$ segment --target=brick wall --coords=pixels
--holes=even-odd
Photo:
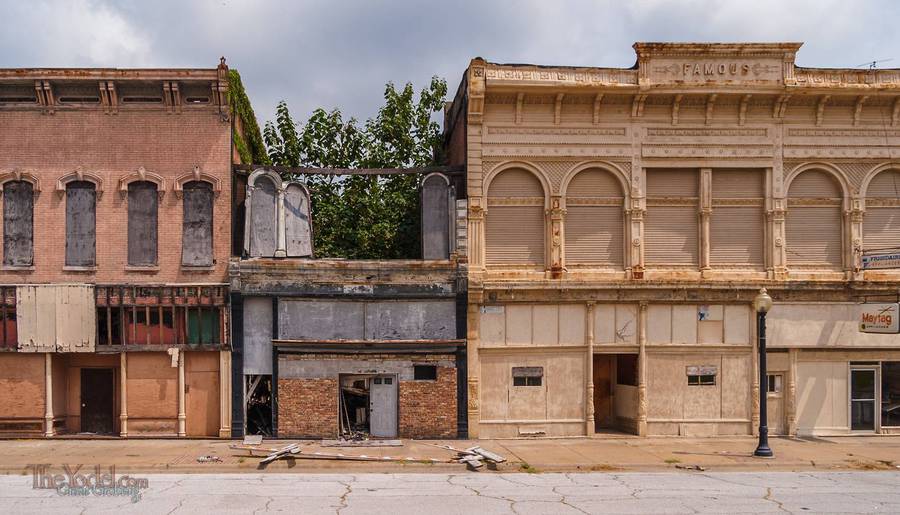
[[[231,151],[231,128],[228,122],[223,123],[214,109],[205,108],[194,111],[185,108],[182,114],[170,114],[162,110],[130,111],[122,110],[116,115],[104,114],[100,109],[59,111],[52,115],[31,111],[0,111],[0,174],[20,170],[39,177],[41,191],[34,203],[34,270],[26,272],[0,271],[0,283],[90,282],[110,283],[226,282],[231,243],[230,167]],[[65,255],[65,199],[55,193],[56,180],[80,166],[84,171],[101,176],[103,193],[97,202],[97,270],[92,272],[67,272],[63,270]],[[140,166],[165,178],[165,193],[159,204],[158,271],[127,271],[127,202],[118,191],[119,179],[136,171]],[[214,201],[213,240],[215,265],[212,271],[189,271],[181,269],[182,202],[172,191],[175,179],[192,171],[198,165],[202,172],[219,179],[222,191]]]
[[[457,373],[455,368],[437,367],[437,381],[399,381],[399,432],[401,438],[457,438]]]
[[[337,437],[339,429],[338,420],[338,379],[310,379],[278,378],[278,437]]]

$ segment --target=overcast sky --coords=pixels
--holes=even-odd
[[[271,117],[276,103],[285,98],[297,118],[304,118],[314,107],[341,108],[344,113],[364,120],[380,107],[384,83],[412,81],[418,90],[435,74],[448,80],[451,97],[471,57],[479,56],[497,62],[629,67],[636,61],[631,45],[636,41],[804,41],[797,60],[803,66],[854,67],[871,60],[891,59],[879,67],[900,67],[900,2],[893,0],[632,0],[628,1],[580,0],[443,0],[278,1],[272,0],[72,0],[55,2],[39,0],[0,0],[0,67],[214,67],[223,54],[231,67],[239,69],[261,124]]]

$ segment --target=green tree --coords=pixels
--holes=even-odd
[[[428,166],[442,162],[442,133],[431,115],[443,109],[447,88],[445,80],[434,77],[417,97],[410,83],[398,91],[391,82],[386,85],[384,95],[385,102],[376,115],[361,126],[353,117],[345,122],[340,111],[316,109],[302,126],[294,122],[286,102],[277,105],[275,120],[265,123],[264,136],[269,158],[275,165],[341,168],[398,168]],[[285,177],[305,181],[311,189],[316,256],[322,257],[341,257],[353,259],[381,259],[414,258],[419,257],[419,187],[421,179],[418,175],[348,176],[306,174],[301,177]]]

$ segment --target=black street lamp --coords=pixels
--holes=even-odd
[[[763,287],[753,301],[753,305],[757,315],[757,327],[759,362],[759,392],[760,414],[759,437],[758,445],[753,454],[757,457],[771,458],[775,456],[768,444],[767,407],[768,379],[766,361],[766,315],[773,303],[772,299]]]

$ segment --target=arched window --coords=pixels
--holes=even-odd
[[[277,233],[278,229],[277,214],[277,194],[275,182],[267,176],[263,175],[255,178],[250,201],[250,227],[244,230],[249,230],[249,255],[254,258],[263,256],[270,257],[274,256],[277,246]]]
[[[182,264],[188,266],[213,266],[213,189],[210,183],[203,181],[191,181],[183,184],[183,213]]]
[[[33,266],[33,219],[34,189],[32,184],[26,181],[17,180],[6,182],[3,186],[3,264],[9,266]]]
[[[445,176],[436,173],[427,176],[424,180],[421,189],[421,223],[422,255],[423,259],[448,259],[451,251],[450,219],[452,210],[450,203],[450,185],[448,180]]]
[[[900,247],[900,170],[887,170],[877,174],[868,185],[866,192],[866,209],[864,217],[863,232],[864,249],[868,250]]]
[[[786,257],[788,265],[802,265],[813,267],[836,269],[842,268],[843,229],[842,216],[842,189],[836,179],[829,173],[817,170],[803,171],[789,184],[788,199],[788,208],[786,216]]]
[[[136,181],[128,184],[128,264],[134,266],[149,266],[157,264],[158,218],[158,189],[155,183],[148,181]]]
[[[93,182],[76,180],[68,182],[65,186],[66,200],[66,247],[65,262],[66,266],[90,267],[96,265],[96,212],[97,188]]]
[[[486,264],[491,265],[503,264],[532,265],[543,267],[545,260],[545,251],[544,236],[545,232],[544,209],[545,198],[541,182],[531,173],[522,169],[510,169],[502,172],[490,183],[487,199],[486,227],[485,238]]]
[[[624,268],[624,196],[621,184],[611,172],[598,169],[589,169],[577,173],[566,188],[565,247],[565,259],[567,266],[577,266],[581,265],[605,267]]]

